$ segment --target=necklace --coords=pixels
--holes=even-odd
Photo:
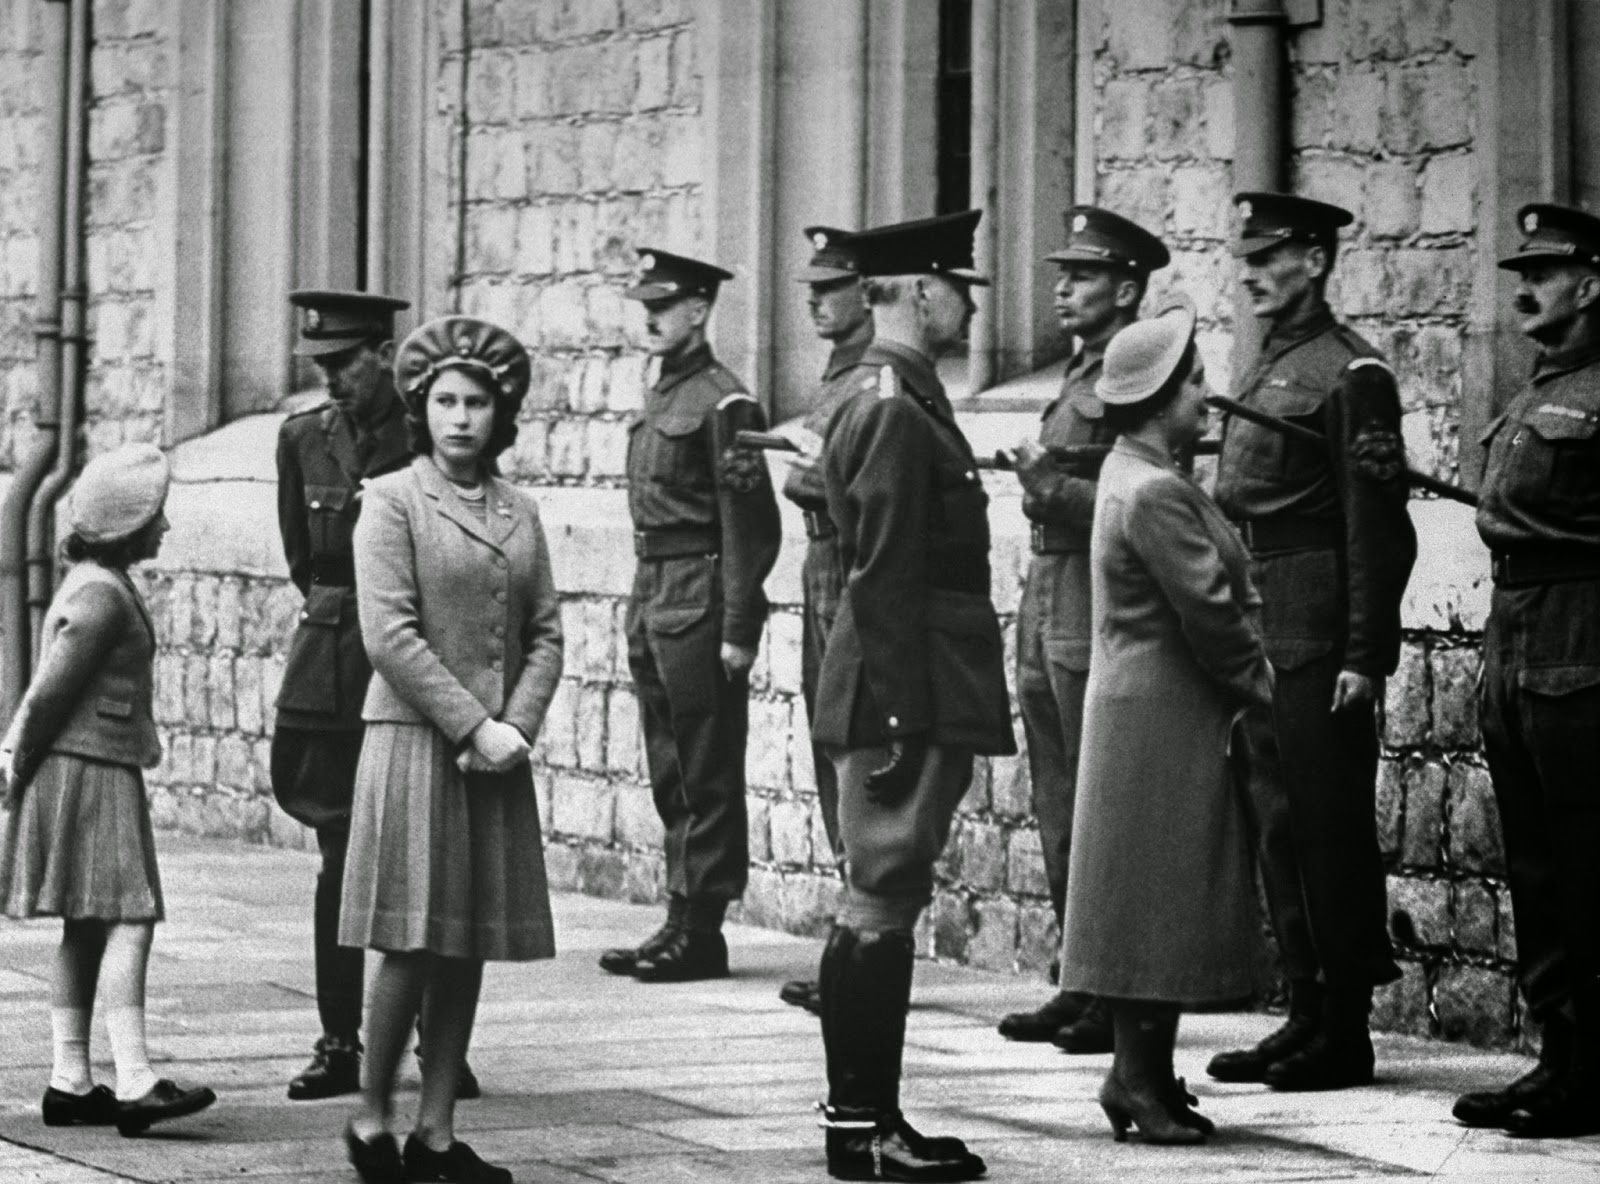
[[[484,485],[480,483],[470,486],[463,486],[452,482],[452,490],[461,499],[470,502],[479,502],[485,500],[486,492]]]

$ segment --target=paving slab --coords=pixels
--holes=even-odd
[[[816,1021],[775,997],[781,981],[815,968],[820,943],[739,925],[728,930],[736,974],[723,982],[648,986],[601,973],[594,963],[600,949],[637,940],[658,924],[657,909],[565,894],[554,901],[560,955],[546,963],[489,966],[471,1056],[486,1096],[458,1109],[460,1133],[488,1158],[511,1166],[522,1183],[820,1182],[827,1179],[813,1105],[826,1086]],[[1386,1181],[1600,1181],[1600,1139],[1529,1143],[1457,1126],[1448,1115],[1455,1094],[1515,1076],[1526,1059],[1402,1037],[1378,1037],[1379,1084],[1359,1091],[1295,1095],[1211,1082],[1202,1070],[1214,1051],[1255,1041],[1277,1022],[1255,1013],[1185,1016],[1175,1060],[1220,1135],[1201,1148],[1160,1148],[1114,1141],[1094,1098],[1110,1057],[1066,1057],[1049,1046],[1006,1043],[992,1029],[999,1014],[1040,1003],[1047,991],[1037,980],[920,963],[906,1049],[905,1108],[924,1130],[963,1136],[988,1161],[990,1180],[1031,1182]],[[150,1046],[162,1074],[214,1086],[222,1097],[214,1109],[131,1140],[106,1130],[43,1128],[36,1110],[50,1064],[46,983],[59,928],[54,922],[0,923],[0,1182],[23,1184],[221,1184],[354,1184],[339,1138],[350,1100],[289,1103],[283,1087],[306,1060],[316,1028],[309,922],[315,856],[165,835],[158,838],[170,918],[157,932],[149,992]],[[416,1109],[416,1067],[408,1058],[396,1100],[402,1125]],[[101,1080],[112,1080],[103,1025],[97,1021],[92,1046]]]

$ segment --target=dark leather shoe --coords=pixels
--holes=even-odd
[[[1086,996],[1070,992],[1059,992],[1035,1011],[1011,1013],[1002,1018],[998,1026],[999,1035],[1009,1040],[1025,1042],[1044,1042],[1052,1040],[1059,1031],[1072,1025],[1084,1014],[1088,1000]]]
[[[1291,1015],[1281,1026],[1253,1047],[1219,1053],[1212,1058],[1207,1067],[1207,1074],[1218,1081],[1234,1083],[1260,1083],[1270,1066],[1305,1049],[1317,1035],[1320,1025],[1315,1017],[1303,1015]]]
[[[137,1136],[155,1123],[189,1115],[207,1108],[216,1101],[216,1094],[208,1087],[182,1088],[169,1079],[160,1079],[145,1095],[133,1101],[118,1101],[115,1124],[120,1134],[128,1137]]]
[[[634,976],[641,982],[661,983],[695,981],[727,977],[729,972],[727,944],[721,932],[686,930],[676,932],[671,941],[646,961],[640,960]]]
[[[359,1042],[324,1036],[315,1043],[313,1059],[307,1067],[289,1083],[287,1094],[290,1100],[314,1100],[358,1092],[362,1049]]]
[[[784,1003],[804,1009],[814,1015],[820,1015],[821,1011],[820,990],[817,981],[800,979],[785,982],[780,989],[779,996]]]
[[[96,1085],[84,1094],[75,1094],[48,1086],[41,1103],[42,1120],[46,1126],[88,1125],[102,1126],[115,1124],[117,1114],[117,1102],[114,1092],[106,1085]]]
[[[512,1184],[514,1174],[508,1169],[486,1163],[466,1144],[456,1140],[446,1151],[440,1152],[431,1149],[413,1134],[406,1139],[403,1155],[405,1180],[414,1184],[426,1184],[430,1182],[450,1182],[454,1184]]]
[[[1114,1052],[1113,1029],[1110,1014],[1099,999],[1095,998],[1090,1001],[1079,1018],[1071,1025],[1058,1031],[1050,1040],[1054,1045],[1067,1053],[1075,1055],[1090,1055]]]
[[[825,1105],[822,1109],[829,1175],[837,1179],[921,1182],[952,1182],[982,1178],[987,1168],[982,1158],[968,1150],[962,1141],[953,1137],[928,1138],[913,1129],[898,1110],[883,1112]]]
[[[638,947],[609,949],[603,952],[599,960],[600,967],[608,973],[616,975],[632,975],[636,973],[639,963],[650,960],[665,947],[680,930],[680,926],[670,919]]]
[[[404,1184],[406,1176],[399,1148],[392,1134],[385,1130],[370,1140],[362,1140],[348,1123],[343,1136],[350,1162],[365,1184]]]
[[[1369,1034],[1365,1029],[1340,1032],[1320,1031],[1302,1050],[1272,1064],[1263,1072],[1262,1081],[1273,1089],[1285,1092],[1326,1091],[1370,1085],[1373,1081],[1375,1060]]]
[[[1470,1092],[1458,1098],[1452,1109],[1453,1116],[1465,1126],[1477,1128],[1504,1128],[1514,1112],[1540,1100],[1558,1084],[1560,1075],[1554,1067],[1542,1062],[1501,1089]]]
[[[1505,1130],[1512,1136],[1523,1138],[1578,1138],[1600,1133],[1600,1072],[1585,1071],[1582,1067],[1565,1071],[1552,1087],[1537,1097],[1525,1101],[1506,1119]]]

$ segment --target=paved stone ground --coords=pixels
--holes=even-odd
[[[729,932],[737,976],[724,983],[647,987],[597,971],[595,951],[639,937],[656,924],[653,909],[565,895],[555,902],[561,955],[552,963],[490,967],[471,1059],[485,1086],[486,1098],[460,1107],[459,1129],[488,1159],[511,1164],[524,1182],[823,1181],[827,1177],[810,1107],[822,1089],[822,1052],[814,1020],[776,1000],[777,983],[816,964],[817,943],[747,927]],[[1213,1050],[1255,1039],[1275,1022],[1264,1016],[1188,1016],[1180,1033],[1179,1065],[1222,1133],[1203,1149],[1167,1149],[1114,1143],[1092,1097],[1110,1058],[1068,1058],[1049,1047],[1007,1044],[992,1032],[996,1015],[1041,998],[1038,983],[961,968],[920,965],[907,1049],[906,1107],[923,1130],[965,1136],[987,1159],[995,1181],[1293,1181],[1402,1179],[1592,1181],[1600,1177],[1600,1139],[1529,1144],[1456,1127],[1447,1112],[1457,1091],[1519,1072],[1519,1059],[1405,1038],[1380,1040],[1381,1085],[1334,1095],[1285,1095],[1207,1082],[1202,1065]],[[348,1101],[291,1104],[282,1091],[316,1035],[307,932],[314,858],[301,853],[162,836],[163,869],[171,919],[158,931],[150,985],[151,1049],[165,1074],[215,1086],[222,1098],[211,1111],[132,1140],[108,1131],[46,1129],[36,1115],[49,1064],[46,982],[56,923],[0,923],[0,1181],[51,1184],[145,1181],[354,1182],[338,1139]],[[94,1050],[104,1079],[111,1080],[103,1029],[97,1025]],[[405,1082],[401,1110],[414,1106],[414,1077]]]

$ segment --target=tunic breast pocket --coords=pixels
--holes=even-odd
[[[351,551],[355,502],[350,488],[340,485],[309,485],[305,486],[305,503],[309,531],[314,554],[346,554]]]
[[[940,462],[935,474],[937,521],[964,534],[978,523],[984,523],[982,534],[986,537],[986,511],[989,500],[978,471],[962,457]]]
[[[1267,428],[1251,425],[1254,432],[1266,434],[1271,439],[1260,442],[1266,472],[1278,480],[1293,481],[1298,477],[1311,477],[1327,466],[1325,450],[1316,445],[1293,439]],[[1322,416],[1325,399],[1323,392],[1292,384],[1284,387],[1264,387],[1258,394],[1258,406],[1266,413],[1322,435],[1324,431]]]
[[[1509,483],[1514,491],[1557,510],[1580,511],[1600,503],[1600,450],[1596,446],[1596,434],[1600,424],[1600,413],[1579,407],[1545,404],[1532,409],[1514,431],[1510,442]]]
[[[681,488],[710,489],[713,483],[709,460],[701,434],[702,418],[698,416],[664,416],[650,425],[653,430],[639,433],[638,446],[651,450],[647,461],[649,478],[658,483]]]

